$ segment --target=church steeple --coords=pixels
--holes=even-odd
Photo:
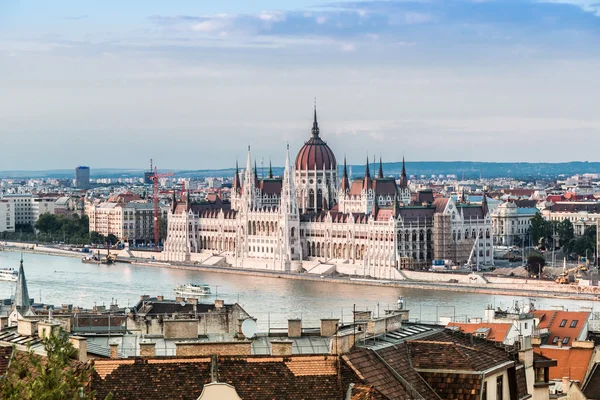
[[[21,255],[20,265],[19,267],[18,276],[15,295],[14,302],[14,306],[18,308],[28,308],[30,305],[30,297],[29,299],[27,284],[24,272],[23,263],[23,256]]]
[[[317,118],[316,104],[316,100],[315,99],[314,110],[314,118],[312,130],[312,134],[313,138],[315,138],[319,137],[319,130]]]
[[[379,165],[379,169],[377,178],[380,179],[384,178],[382,163],[382,159],[380,156]]]

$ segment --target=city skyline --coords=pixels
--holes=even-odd
[[[249,142],[256,157],[272,158],[274,165],[283,165],[286,143],[299,150],[311,129],[313,97],[317,99],[322,138],[356,164],[371,154],[382,155],[384,161],[399,161],[404,153],[410,161],[542,161],[599,160],[594,150],[600,143],[600,119],[594,109],[600,98],[593,77],[600,63],[593,50],[597,49],[600,6],[591,1],[469,1],[303,2],[223,2],[201,5],[191,1],[130,3],[108,2],[93,6],[70,1],[48,4],[5,2],[0,7],[0,70],[8,95],[1,100],[0,134],[6,147],[16,149],[27,139],[27,152],[7,151],[0,162],[0,170],[33,169],[70,169],[77,165],[145,168],[150,157],[162,169],[205,169],[233,167],[236,158],[242,160]]]

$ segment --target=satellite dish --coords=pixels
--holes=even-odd
[[[185,301],[181,301],[180,303],[180,307],[181,305],[182,307],[186,305]]]
[[[246,338],[251,338],[255,336],[257,331],[257,326],[256,322],[252,319],[247,319],[245,320],[244,320],[241,327],[242,333]]]

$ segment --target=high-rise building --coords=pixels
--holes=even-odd
[[[88,189],[90,185],[90,168],[87,166],[78,166],[75,170],[76,179],[75,180],[75,184],[76,188],[81,189]]]

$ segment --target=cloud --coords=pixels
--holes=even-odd
[[[322,25],[327,21],[327,17],[321,15],[316,18],[315,19],[315,20],[317,24]]]
[[[281,22],[286,20],[286,16],[285,13],[278,11],[264,11],[259,14],[259,19],[264,21],[273,22]]]
[[[193,25],[192,28],[193,31],[207,33],[222,32],[228,25],[227,21],[220,19],[214,19],[210,20],[207,20]]]
[[[539,2],[544,3],[564,4],[578,7],[585,11],[593,14],[598,17],[600,17],[600,1],[596,0],[538,0]]]

